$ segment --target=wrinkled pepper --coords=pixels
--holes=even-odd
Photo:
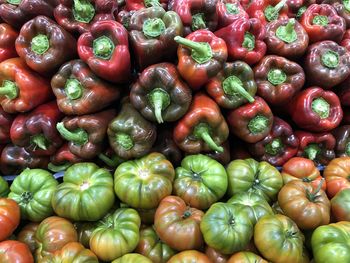
[[[286,4],[287,0],[253,0],[249,5],[246,10],[246,11],[251,18],[258,18],[263,27],[264,26],[268,23],[272,21],[287,17],[288,13],[288,5]]]
[[[15,48],[15,43],[16,39],[18,36],[18,32],[17,32],[9,25],[5,23],[1,23],[3,24],[0,24],[0,62],[2,62],[10,58],[18,57]]]
[[[132,105],[128,100],[125,100],[119,113],[109,124],[107,131],[110,145],[117,155],[121,158],[127,160],[141,157],[150,152],[151,149],[156,139],[156,126],[145,119],[143,117]]]
[[[258,62],[262,59],[266,52],[266,45],[264,41],[266,36],[266,32],[265,28],[258,19],[252,19],[240,18],[235,21],[231,24],[215,32],[215,35],[225,40],[227,46],[229,59],[230,61],[241,60],[245,62],[250,65],[252,65]]]
[[[74,154],[83,159],[91,159],[97,156],[101,152],[103,148],[107,130],[109,122],[115,117],[116,113],[114,109],[112,109],[89,115],[78,116],[74,117],[65,117],[62,121],[57,123],[56,127],[58,131],[64,139],[68,141],[69,150]]]
[[[165,10],[167,10],[168,2],[168,0],[125,0],[125,7],[127,11],[131,11],[136,10],[134,11],[151,7],[161,7]]]
[[[303,70],[301,66],[296,63],[289,60],[283,57],[273,55],[269,55],[264,57],[254,69],[255,76],[255,80],[257,85],[257,94],[261,97],[271,105],[275,106],[279,105],[283,105],[289,102],[292,97],[302,88],[305,82],[305,75]]]
[[[129,80],[131,67],[130,56],[128,45],[128,34],[125,28],[118,22],[111,20],[104,21],[99,21],[93,24],[88,32],[81,35],[78,40],[77,48],[80,59],[87,63],[92,71],[98,76],[109,81],[117,83],[125,82]]]
[[[44,16],[37,16],[37,17],[29,21],[21,28],[19,36],[16,41],[16,50],[19,56],[26,61],[26,63],[30,68],[39,73],[45,75],[51,75],[65,62],[75,57],[76,53],[76,41],[73,36],[57,24],[52,20]]]
[[[220,109],[216,103],[206,95],[203,93],[197,93],[194,97],[189,110],[184,116],[176,125],[173,132],[173,137],[175,142],[181,150],[187,153],[194,154],[202,152],[216,151],[223,152],[223,148],[221,145],[228,139],[229,133],[229,129],[226,121],[220,111]]]
[[[62,145],[62,140],[56,129],[56,124],[62,119],[63,115],[59,110],[55,101],[40,105],[32,111],[28,113],[18,115],[13,121],[10,132],[10,136],[13,143],[18,146],[23,147],[34,155],[37,156],[49,156],[55,153],[58,148]]]
[[[73,164],[81,162],[85,161],[84,160],[71,152],[69,149],[68,142],[64,144],[59,148],[55,154],[50,157],[50,162],[48,165],[48,169],[53,172],[57,172],[64,171]]]
[[[242,61],[236,61],[232,63],[230,62],[225,63],[222,70],[215,76],[209,80],[205,87],[207,92],[216,102],[220,107],[228,109],[233,109],[238,107],[248,102],[254,102],[254,97],[257,90],[256,83],[254,79],[254,73],[249,65]]]
[[[273,115],[271,110],[266,102],[261,98],[256,96],[254,102],[249,104],[246,104],[236,109],[232,110],[228,113],[227,119],[232,133],[242,140],[249,143],[255,143],[261,140],[267,136],[270,132],[273,124]]]
[[[338,15],[336,11],[331,5],[323,4],[313,4],[308,7],[302,16],[300,22],[309,36],[310,43],[313,43],[324,40],[332,40],[338,43],[342,39],[346,29],[346,27],[344,19]]]
[[[11,113],[27,112],[40,105],[50,100],[53,96],[49,81],[43,78],[38,74],[29,68],[21,58],[12,58],[0,63],[0,81],[1,85],[0,90],[0,104],[6,112]]]
[[[173,11],[166,12],[162,7],[151,7],[150,8],[142,9],[133,14],[130,20],[129,27],[128,26],[130,41],[130,45],[132,46],[136,60],[137,65],[140,71],[153,64],[162,62],[176,57],[177,44],[174,40],[175,36],[183,36],[183,26],[179,15]]]
[[[337,11],[338,15],[344,19],[346,24],[346,27],[349,28],[350,26],[350,2],[347,0],[323,0],[322,3],[323,4],[329,4]]]
[[[207,83],[209,79],[215,76],[222,69],[223,65],[227,58],[227,47],[224,40],[218,37],[208,30],[197,30],[189,35],[185,38],[178,36],[174,40],[180,44],[177,51],[178,57],[178,63],[177,67],[180,74],[186,81],[192,89],[197,90]]]
[[[348,52],[349,51],[350,53],[350,29],[346,30],[346,31],[341,42],[340,41],[340,45],[346,48]]]
[[[167,63],[159,63],[146,68],[141,74],[138,79],[133,85],[130,92],[130,100],[133,105],[147,120],[156,121],[159,123],[175,121],[181,118],[187,111],[190,105],[192,98],[191,90],[186,83],[182,81],[176,68],[173,64]]]
[[[321,88],[317,87],[310,87],[298,93],[296,97],[292,100],[288,107],[289,108],[289,112],[293,120],[300,128],[315,132],[324,132],[329,131],[337,127],[340,123],[343,117],[343,113],[340,102],[338,96],[334,92],[330,91],[326,91]]]
[[[299,140],[295,135],[291,126],[286,122],[278,117],[274,117],[272,128],[268,136],[254,144],[249,144],[249,150],[252,155],[253,156],[261,161],[266,161],[275,166],[281,166],[291,158],[297,154],[299,146]]]
[[[350,125],[342,125],[344,126],[340,126],[333,130],[332,133],[336,140],[336,144],[335,149],[336,157],[350,156]]]
[[[309,85],[316,85],[326,89],[331,88],[339,84],[343,81],[350,76],[350,52],[347,52],[346,48],[343,47],[332,41],[322,41],[309,46],[305,59],[304,64],[304,69],[308,79]]]
[[[120,90],[109,83],[98,78],[84,62],[80,60],[73,60],[63,65],[57,74],[52,78],[51,83],[52,88],[57,100],[58,107],[65,115],[82,115],[97,112],[108,106],[118,99],[120,95]]]
[[[297,156],[304,157],[314,161],[316,164],[327,165],[331,160],[335,158],[335,154],[334,150],[336,143],[334,136],[330,133],[313,133],[302,131],[296,131],[295,134],[298,138],[300,143],[298,151]]]
[[[246,13],[239,0],[222,0],[218,1],[216,6],[218,17],[218,28],[221,28],[227,26],[232,23],[236,20],[240,18],[244,18],[249,19],[249,17],[247,13]]]
[[[0,107],[0,144],[5,144],[11,142],[10,137],[10,130],[14,117],[6,112]]]

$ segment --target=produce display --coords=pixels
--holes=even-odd
[[[350,263],[350,1],[324,0],[14,0],[0,0],[0,262],[9,263],[97,262],[128,263],[188,263],[247,263],[251,262],[296,263]]]

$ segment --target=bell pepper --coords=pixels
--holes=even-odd
[[[195,0],[197,1],[189,0],[172,0],[169,5],[169,9],[176,12],[180,17],[182,21],[184,28],[184,35],[186,36],[193,32],[203,29],[208,29],[209,31],[213,31],[217,28],[218,22],[218,15],[216,9],[216,5],[217,1],[207,0]]]
[[[268,105],[263,99],[259,97],[255,97],[255,101],[252,103],[244,105],[236,109],[232,110],[228,113],[227,119],[232,133],[242,140],[249,143],[255,143],[261,140],[267,136],[270,132],[272,128],[273,122],[273,115],[271,110]]]
[[[255,80],[257,85],[257,94],[260,96],[270,104],[274,106],[283,105],[289,102],[292,97],[302,88],[305,82],[305,74],[301,66],[296,63],[289,60],[283,57],[272,55],[264,57],[254,69],[255,76]]]
[[[346,106],[346,107],[350,106],[350,78],[349,76],[346,80],[341,83],[336,91],[337,94],[340,100],[342,106]]]
[[[114,109],[106,110],[95,114],[72,117],[65,117],[62,121],[57,123],[56,127],[61,136],[68,141],[69,150],[74,154],[83,159],[91,159],[97,156],[102,150],[104,143],[109,122],[115,117],[116,113]]]
[[[321,133],[312,133],[304,131],[296,131],[295,134],[299,140],[300,143],[297,155],[298,156],[307,158],[313,161],[317,164],[326,165],[333,159],[335,158],[335,153],[334,151],[336,143],[334,136],[330,133],[325,132]]]
[[[191,91],[185,82],[183,82],[175,66],[169,63],[160,63],[148,67],[142,72],[137,81],[133,85],[130,92],[130,100],[133,105],[147,120],[156,121],[159,123],[175,121],[181,118],[187,111],[190,105],[192,98]]]
[[[111,147],[109,147],[105,149],[98,155],[97,163],[113,171],[123,162],[124,162],[124,160],[115,154],[115,153]]]
[[[307,7],[318,2],[315,0],[289,0],[288,2],[287,0],[288,10],[288,17],[297,19],[299,20],[305,11],[306,11]]]
[[[350,29],[346,30],[346,31],[341,42],[340,41],[340,45],[344,47],[349,51],[350,51]]]
[[[18,32],[17,32],[9,25],[5,23],[1,23],[0,26],[0,62],[2,62],[10,58],[18,57],[15,48],[15,43],[16,39],[18,36]]]
[[[15,28],[20,29],[24,23],[37,16],[41,15],[53,18],[53,12],[55,7],[58,3],[58,0],[0,0],[0,15],[1,19]]]
[[[342,125],[344,126],[340,126],[333,130],[332,133],[336,140],[336,144],[335,149],[336,157],[350,156],[350,125]]]
[[[77,49],[80,59],[87,63],[92,71],[98,76],[109,81],[117,83],[128,81],[130,76],[130,66],[131,68],[130,55],[128,45],[128,35],[126,30],[122,25],[115,21],[111,20],[104,21],[98,21],[91,26],[90,30],[79,37],[77,45]]]
[[[232,139],[231,146],[231,150],[230,154],[231,156],[231,160],[240,159],[247,159],[252,158],[252,157],[247,148],[247,146],[245,142],[235,137],[235,138]],[[231,138],[233,137],[232,135]]]
[[[60,4],[55,8],[54,13],[54,17],[58,24],[68,31],[72,33],[76,33],[81,34],[89,31],[92,24],[97,21],[104,20],[114,20],[118,9],[118,3],[114,0],[59,0]]]
[[[168,2],[168,0],[125,0],[125,7],[127,11],[138,11],[138,10],[147,8],[152,7],[161,7],[165,10],[167,10]]]
[[[265,28],[258,19],[252,19],[240,18],[235,21],[231,24],[215,32],[215,36],[222,38],[226,43],[228,51],[229,60],[233,61],[237,60],[241,60],[245,62],[250,65],[252,65],[258,62],[262,59],[266,52],[266,45],[264,41],[266,36],[266,32]]]
[[[324,40],[332,40],[338,43],[342,39],[346,29],[346,27],[344,19],[338,15],[336,11],[331,5],[323,4],[314,4],[309,6],[301,17],[300,22],[309,36],[310,43],[313,43]]]
[[[0,65],[0,81],[1,85],[0,90],[0,103],[4,110],[9,113],[13,113],[26,112],[31,110],[39,105],[44,103],[51,99],[53,96],[49,81],[43,78],[38,74],[29,68],[21,58],[13,58],[3,61]]]
[[[244,18],[249,19],[249,17],[247,13],[246,13],[239,0],[221,0],[217,2],[216,6],[218,17],[218,28],[221,28],[227,26],[232,23],[236,20],[240,18]]]
[[[109,124],[107,132],[108,134],[110,146],[111,146],[118,156],[126,160],[137,158],[149,153],[156,139],[156,126],[151,123],[142,117],[142,116],[131,104],[128,100],[125,100],[119,113]]]
[[[152,7],[140,10],[133,14],[130,20],[128,29],[129,31],[130,43],[134,52],[137,65],[140,71],[153,64],[162,62],[165,60],[169,60],[176,56],[177,44],[174,40],[175,36],[183,36],[183,26],[179,15],[173,11],[166,12],[162,7]]]
[[[223,68],[218,74],[209,80],[205,87],[207,92],[216,102],[220,107],[229,109],[233,109],[238,107],[248,102],[254,102],[254,97],[257,90],[256,83],[254,79],[254,73],[249,65],[242,61],[236,61],[232,63],[224,63]]]
[[[173,132],[173,137],[175,142],[179,148],[187,153],[195,154],[195,153],[215,151],[223,152],[224,148],[220,145],[227,140],[229,134],[229,130],[226,122],[217,104],[204,93],[197,93],[194,97],[190,108],[184,116],[176,125]]]
[[[265,42],[267,46],[268,53],[288,58],[293,60],[298,59],[303,56],[307,49],[309,43],[309,39],[308,35],[301,24],[293,18],[288,20],[276,20],[269,23],[266,27],[266,37]]]
[[[339,99],[335,93],[331,91],[326,91],[318,87],[310,87],[298,93],[296,97],[292,100],[289,106],[289,111],[291,116],[293,120],[300,128],[316,132],[324,132],[329,131],[337,127],[340,123],[343,117],[343,113]]]
[[[26,168],[39,168],[46,169],[49,162],[49,156],[35,156],[24,148],[10,144],[8,144],[2,151],[0,159],[0,169],[3,174],[8,175],[16,175]]]
[[[48,169],[53,172],[57,172],[64,171],[68,168],[73,164],[82,162],[85,160],[81,158],[74,154],[70,151],[68,143],[64,143],[62,147],[57,150],[55,154],[50,157],[50,162],[48,165]]]
[[[305,72],[308,77],[308,82],[312,85],[316,85],[326,89],[331,88],[339,84],[343,81],[350,76],[350,52],[347,52],[346,48],[343,47],[332,41],[322,41],[309,46],[305,59],[304,64],[304,68]]]
[[[56,124],[62,119],[63,115],[59,110],[55,101],[41,105],[29,113],[18,115],[13,121],[10,132],[10,136],[13,143],[18,146],[23,147],[34,155],[37,156],[49,156],[56,152],[56,151],[62,144],[62,140],[56,129]]]
[[[118,14],[116,18],[116,21],[123,25],[127,30],[129,30],[130,20],[132,16],[136,11],[136,10],[131,11],[121,10]]]
[[[337,12],[339,16],[343,18],[345,20],[346,26],[348,29],[350,26],[350,2],[346,0],[323,0],[322,3],[323,4],[328,4],[332,6]]]
[[[269,134],[262,140],[254,144],[249,144],[249,150],[252,155],[253,156],[261,161],[266,161],[275,166],[281,166],[291,158],[296,155],[299,147],[299,140],[295,135],[291,126],[286,122],[278,117],[274,117],[272,128]]]
[[[6,112],[0,107],[0,144],[5,144],[10,142],[10,130],[14,117]]]
[[[222,144],[223,150],[222,152],[214,151],[210,151],[212,152],[205,153],[205,155],[217,161],[223,165],[226,165],[231,161],[230,144],[228,140]]]
[[[268,23],[272,21],[287,17],[288,13],[288,5],[286,4],[287,0],[253,0],[249,5],[246,10],[246,11],[250,17],[251,18],[258,18],[263,27],[264,26]]]
[[[120,97],[120,90],[109,83],[98,78],[84,62],[80,60],[73,60],[63,65],[55,76],[52,77],[51,83],[52,89],[57,99],[57,103],[60,110],[67,115],[82,115],[97,112],[108,106]]]
[[[197,90],[207,83],[209,79],[217,75],[218,72],[222,69],[223,65],[227,58],[227,47],[224,40],[216,36],[208,30],[197,30],[189,35],[185,38],[178,36],[174,40],[180,44],[177,51],[178,57],[178,63],[177,67],[181,76],[183,77],[192,89]]]
[[[31,69],[43,75],[52,75],[59,67],[63,63],[75,57],[76,53],[76,41],[73,36],[57,24],[52,20],[44,16],[37,16],[37,17],[29,21],[21,28],[20,33],[16,41],[16,50],[18,54],[26,63]]]

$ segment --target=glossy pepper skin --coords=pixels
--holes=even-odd
[[[1,23],[0,26],[0,62],[2,62],[10,58],[17,57],[17,54],[15,48],[15,43],[16,39],[18,36],[18,32],[13,28],[9,25],[5,23]]]
[[[174,39],[177,36],[183,36],[183,26],[179,15],[173,11],[166,12],[162,7],[149,7],[151,8],[142,9],[134,13],[131,17],[128,29],[129,31],[130,43],[134,52],[138,68],[142,70],[153,64],[162,62],[165,60],[170,60],[176,56],[177,44]]]
[[[11,127],[10,134],[12,142],[16,145],[21,147],[25,147],[26,150],[32,153],[36,156],[51,156],[62,144],[62,140],[56,129],[56,124],[62,119],[63,115],[59,110],[55,101],[54,101],[41,105],[29,113],[18,115],[13,122]]]
[[[53,96],[49,81],[30,69],[21,58],[13,58],[3,61],[0,65],[0,82],[2,87],[0,87],[0,104],[4,110],[9,113],[21,113],[29,111],[41,104],[46,102],[52,98]]]
[[[5,144],[10,142],[10,130],[14,117],[14,116],[9,114],[6,112],[0,107],[0,144]]]
[[[68,141],[69,148],[72,153],[83,159],[91,159],[97,156],[102,150],[104,146],[104,141],[106,137],[107,130],[109,122],[117,115],[114,109],[112,109],[89,115],[78,116],[74,117],[67,117],[62,120],[62,122],[57,123],[56,127],[58,131],[64,139]]]
[[[130,92],[130,100],[134,107],[148,120],[159,123],[176,121],[182,117],[187,111],[190,105],[192,98],[192,92],[185,82],[183,82],[175,66],[169,63],[159,63],[148,67],[142,72],[137,81],[133,85]]]
[[[345,0],[346,1],[340,0],[325,0],[321,2],[323,3],[321,4],[328,4],[332,6],[336,11],[340,17],[341,17],[345,20],[346,26],[348,29],[350,26],[350,6],[349,1]]]
[[[265,41],[267,48],[268,53],[284,57],[293,60],[299,59],[306,51],[309,43],[309,39],[308,35],[301,24],[293,18],[288,20],[286,19],[276,20],[269,23],[266,27],[266,37]]]
[[[314,0],[287,0],[288,10],[288,17],[298,19],[296,20],[300,20],[301,17],[306,10],[308,6],[309,6],[316,3],[318,1]]]
[[[266,34],[265,28],[258,19],[254,18],[252,19],[240,18],[235,21],[231,24],[215,32],[215,36],[222,38],[226,43],[228,51],[228,57],[229,61],[241,60],[245,62],[250,65],[252,65],[258,62],[262,59],[266,52],[266,45],[264,41]]]
[[[114,20],[118,9],[118,3],[113,0],[91,0],[87,1],[83,0],[59,0],[59,5],[55,8],[54,12],[54,16],[57,23],[69,32],[74,33],[81,34],[89,31],[92,24],[95,22],[102,20]]]
[[[283,57],[273,55],[269,55],[264,57],[254,69],[255,79],[257,86],[257,94],[270,104],[274,106],[283,105],[289,102],[292,97],[302,88],[305,82],[305,75],[303,70],[301,66],[296,63],[289,60]]]
[[[16,40],[16,50],[18,54],[26,63],[31,69],[43,75],[52,75],[58,68],[62,64],[76,56],[76,41],[73,36],[49,18],[44,16],[37,16],[37,17],[29,21],[21,28],[19,36]]]
[[[51,82],[52,89],[57,99],[57,103],[60,110],[67,115],[82,115],[97,112],[110,105],[120,97],[120,90],[109,83],[98,78],[82,60],[73,60],[63,65],[58,72],[52,79]]]
[[[82,162],[85,160],[81,158],[74,154],[70,151],[68,143],[64,143],[55,153],[55,154],[50,157],[50,162],[48,165],[48,169],[53,172],[57,172],[64,171],[73,164],[77,163]]]
[[[310,43],[313,43],[324,40],[332,40],[338,43],[342,39],[346,29],[346,27],[344,19],[338,15],[336,11],[331,5],[323,4],[314,4],[309,6],[302,16],[300,22],[309,36]]]
[[[246,10],[246,11],[251,18],[258,18],[263,27],[264,26],[268,23],[272,21],[287,17],[288,11],[288,5],[285,3],[288,1],[284,0],[280,1],[281,0],[254,0],[249,5]]]
[[[249,19],[249,17],[247,13],[246,13],[239,0],[222,0],[218,1],[216,6],[218,18],[218,28],[221,28],[227,26],[232,23],[236,20],[240,18],[244,18]]]
[[[177,67],[180,74],[193,90],[197,90],[207,83],[209,79],[213,77],[222,69],[223,65],[227,58],[227,47],[224,40],[216,36],[208,30],[197,30],[184,38],[177,36],[174,40],[180,44],[177,51],[178,57],[178,63]]]
[[[275,166],[281,166],[291,158],[295,156],[297,153],[299,145],[299,140],[295,135],[291,126],[286,122],[278,117],[274,117],[272,128],[268,136],[267,136],[262,140],[254,144],[249,144],[249,150],[252,155],[257,158],[261,161],[266,161]]]
[[[334,150],[336,143],[334,136],[330,133],[313,133],[302,131],[296,131],[295,134],[298,138],[300,143],[297,155],[303,157],[307,158],[313,161],[317,164],[326,165],[333,159],[335,158],[335,154]]]
[[[218,74],[209,80],[205,87],[207,92],[211,98],[213,98],[220,107],[228,109],[233,109],[238,107],[246,103],[250,102],[250,103],[254,102],[254,97],[257,90],[256,83],[254,79],[254,73],[250,66],[246,63],[242,61],[237,61],[233,62],[228,62],[224,63],[223,68]]]
[[[232,133],[242,140],[249,143],[255,143],[261,140],[267,136],[270,132],[273,124],[273,115],[271,110],[268,105],[263,99],[259,97],[255,97],[255,101],[252,103],[244,105],[236,109],[232,110],[228,113],[227,119]]]
[[[340,126],[333,130],[332,133],[336,140],[336,144],[335,149],[336,157],[339,157],[350,156],[350,125],[342,125],[344,126]]]
[[[300,92],[291,102],[289,106],[289,112],[293,120],[300,128],[315,132],[324,132],[329,131],[337,127],[340,123],[343,117],[343,113],[340,102],[338,96],[334,92],[330,91],[326,91],[321,88],[317,87],[310,87]]]
[[[125,100],[119,113],[109,124],[107,132],[109,139],[110,145],[117,155],[121,158],[127,160],[140,157],[145,155],[145,154],[149,153],[156,139],[156,126],[151,123],[145,119],[143,117],[131,104],[128,100]]]
[[[304,67],[306,75],[307,75],[309,84],[314,85],[320,86],[323,88],[328,89],[334,87],[342,82],[350,76],[350,53],[343,47],[332,41],[322,41],[309,46],[305,59],[304,63]]]
[[[87,63],[92,71],[98,76],[111,82],[120,83],[128,81],[130,74],[130,67],[131,67],[128,38],[128,34],[125,28],[118,22],[111,20],[104,21],[98,21],[91,26],[90,30],[79,37],[77,45],[77,49],[80,59]]]
[[[161,7],[165,10],[167,10],[168,2],[168,0],[125,0],[125,9],[128,11],[138,11],[138,10],[147,8],[152,7]]]
[[[189,110],[184,116],[176,125],[173,132],[173,137],[175,142],[179,148],[187,153],[195,154],[195,153],[215,151],[221,152],[225,149],[221,146],[227,139],[229,134],[228,126],[217,104],[204,93],[197,93],[194,97]]]

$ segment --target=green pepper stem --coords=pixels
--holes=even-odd
[[[315,160],[317,156],[321,151],[320,147],[316,144],[311,144],[307,146],[304,150],[304,154],[307,158],[311,160]]]
[[[176,42],[186,47],[192,48],[191,49],[191,55],[192,57],[197,63],[202,64],[208,62],[213,56],[211,47],[209,43],[203,42],[197,42],[178,36],[177,35],[174,39]]]
[[[68,79],[65,84],[65,92],[67,97],[71,100],[75,100],[81,98],[83,94],[83,88],[81,83],[76,79]]]
[[[326,26],[329,24],[329,21],[327,16],[319,15],[318,15],[314,17],[312,21],[313,25]]]
[[[115,47],[114,43],[112,41],[109,37],[105,36],[101,36],[93,41],[93,50],[94,56],[102,59],[106,60],[110,59],[114,51]]]
[[[291,18],[285,26],[279,26],[276,31],[276,36],[283,41],[287,43],[291,43],[296,41],[297,39],[297,34],[294,27],[295,25],[295,19]]]
[[[37,135],[33,135],[30,139],[30,144],[34,145],[38,147],[43,150],[47,150],[47,146],[48,142],[46,138],[43,134],[35,134]]]
[[[319,115],[320,118],[323,119],[328,118],[330,113],[330,105],[324,98],[320,97],[314,100],[313,100],[311,105],[312,111]]]
[[[146,8],[151,7],[159,6],[160,7],[162,6],[159,1],[160,0],[144,0],[144,4]]]
[[[69,168],[72,164],[69,162],[65,162],[64,164],[60,165],[54,165],[54,164],[50,162],[48,165],[48,169],[53,172],[57,173],[58,172],[64,171]]]
[[[154,113],[157,121],[159,123],[163,123],[162,115],[162,111],[170,105],[170,97],[168,93],[164,90],[160,88],[157,88],[153,90],[152,91],[148,96],[148,99],[150,103],[154,109]]]
[[[12,100],[18,97],[19,93],[19,90],[15,82],[7,80],[4,80],[2,86],[1,88],[0,86],[0,96],[5,96],[9,99]]]
[[[208,125],[207,124],[201,123],[202,124],[198,124],[194,129],[193,134],[196,138],[201,139],[209,146],[209,148],[213,150],[213,151],[222,152],[224,151],[223,147],[217,145],[212,138],[210,134],[210,129]]]
[[[93,5],[91,4],[89,0],[74,0],[73,6],[72,11],[73,9],[73,16],[76,21],[84,23],[88,23],[91,22],[91,21],[95,15],[95,9]]]
[[[305,6],[301,6],[303,7],[300,7],[298,11],[297,10],[296,19],[300,20],[298,19],[300,19],[307,9],[307,7]]]
[[[150,38],[154,38],[158,37],[164,32],[166,28],[165,24],[162,19],[158,18],[149,18],[151,19],[147,19],[143,24],[143,28],[142,29],[145,36]]]
[[[281,10],[286,4],[287,0],[281,0],[277,5],[273,6],[269,5],[264,11],[265,17],[269,23],[270,22],[278,19],[279,13]]]
[[[31,50],[35,53],[39,55],[41,55],[45,53],[50,47],[50,45],[49,40],[47,36],[43,34],[39,34],[31,39]]]
[[[339,55],[337,52],[330,50],[328,50],[322,54],[321,59],[322,64],[326,67],[332,69],[337,68],[339,65]]]
[[[320,181],[320,182],[315,190],[316,191],[311,192],[307,191],[307,196],[310,201],[313,202],[316,200],[317,195],[321,189],[323,184],[325,180],[323,177]]]
[[[134,147],[134,143],[130,135],[129,135],[125,133],[116,133],[116,140],[117,144],[121,146],[124,150],[129,150],[133,148]]]
[[[108,167],[115,168],[120,164],[124,161],[116,155],[112,155],[114,156],[111,158],[110,158],[106,155],[102,153],[101,152],[98,156],[98,158],[104,162]]]
[[[265,146],[265,152],[269,154],[270,155],[275,156],[280,153],[284,146],[281,139],[280,138],[276,138],[266,145]]]
[[[258,134],[264,132],[267,128],[269,124],[269,122],[268,118],[262,115],[256,115],[254,118],[249,121],[248,126],[248,130],[253,134]]]
[[[21,0],[7,0],[6,2],[13,5],[19,5],[21,2]]]
[[[344,0],[342,1],[345,8],[347,12],[350,12],[350,0]]]
[[[201,29],[205,29],[207,27],[205,21],[204,13],[198,13],[192,16],[192,24],[191,26],[193,31],[199,30]]]
[[[268,73],[267,78],[269,82],[273,85],[278,85],[282,84],[286,81],[287,77],[286,73],[280,69],[271,69]]]
[[[230,3],[226,3],[225,5],[227,13],[235,15],[239,13],[239,9],[237,5],[235,4]]]
[[[250,51],[254,50],[255,46],[255,37],[252,33],[248,32],[245,32],[244,37],[242,44],[242,47],[248,49],[246,50]]]
[[[57,122],[56,128],[63,138],[74,143],[75,144],[79,145],[83,145],[87,143],[88,141],[88,133],[84,130],[80,128],[77,129],[73,131],[68,130],[64,125],[63,122],[59,122],[58,124]]]
[[[242,81],[237,77],[235,76],[230,76],[224,80],[222,84],[224,92],[229,95],[233,96],[235,95],[239,95],[243,97],[249,101],[247,102],[253,103],[255,100],[253,96],[248,92],[244,89]]]

